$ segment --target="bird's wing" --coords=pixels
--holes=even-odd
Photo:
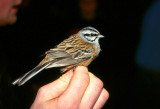
[[[78,44],[73,43],[69,42],[71,43],[64,43],[64,40],[63,42],[58,45],[58,46],[53,49],[50,49],[50,50],[46,52],[46,54],[50,60],[54,60],[57,59],[58,61],[53,63],[52,65],[47,68],[54,67],[66,66],[78,63],[86,60],[91,58],[92,57],[93,47],[92,45],[82,42]]]
[[[66,50],[67,51],[63,51],[59,50],[61,51],[52,51],[51,53],[51,50],[49,54],[49,51],[47,55],[52,61],[52,58],[55,62],[51,65],[46,68],[55,67],[59,67],[66,66],[78,63],[86,60],[91,58],[92,57],[91,53],[86,53],[85,51],[77,50],[75,51],[77,52],[71,52],[70,50],[70,52]],[[71,49],[76,49],[74,48],[73,48]],[[54,60],[56,59],[57,61]]]

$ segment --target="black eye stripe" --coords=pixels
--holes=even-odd
[[[90,33],[92,34],[84,34],[84,36],[98,36],[98,34]]]
[[[91,36],[98,36],[98,34],[91,33]]]
[[[90,34],[84,34],[84,36],[90,36]]]

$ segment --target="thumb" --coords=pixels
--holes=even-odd
[[[62,94],[68,86],[69,83],[73,75],[73,70],[71,70],[69,71],[64,74],[58,79],[40,88],[37,94],[37,98],[35,99],[40,100],[44,100],[41,102],[46,101],[56,98]],[[39,97],[41,98],[38,98]]]

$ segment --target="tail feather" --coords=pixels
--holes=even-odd
[[[42,65],[39,65],[34,68],[25,74],[21,77],[12,82],[13,85],[17,85],[16,84],[19,86],[23,85],[25,83],[34,76],[47,67],[52,64],[51,60],[50,62],[48,62]]]

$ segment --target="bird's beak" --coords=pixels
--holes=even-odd
[[[102,35],[97,36],[100,38],[101,38],[105,37]]]

